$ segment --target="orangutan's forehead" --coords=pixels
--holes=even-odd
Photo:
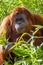
[[[19,14],[21,13],[17,14],[14,16],[16,18],[25,17],[25,14]]]

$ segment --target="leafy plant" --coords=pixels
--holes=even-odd
[[[20,37],[18,41],[14,42],[14,46],[11,46],[13,47],[9,49],[9,51],[12,50],[12,52],[16,55],[18,55],[14,58],[11,57],[9,58],[7,59],[9,60],[5,61],[5,65],[43,65],[43,44],[39,45],[41,46],[36,47],[33,45],[35,40],[33,39],[38,38],[43,38],[42,36],[39,37],[34,35],[38,32],[39,29],[43,28],[43,26],[38,25],[34,25],[35,28],[36,26],[36,30],[32,32],[34,33],[31,35],[27,33],[25,33]],[[12,9],[13,9],[17,6],[23,6],[30,10],[31,11],[36,13],[40,13],[43,17],[43,0],[0,0],[0,21],[2,21],[5,16],[11,13]],[[6,38],[5,40],[5,36],[4,33],[1,37],[0,35],[0,43],[5,46],[7,42]],[[27,41],[24,41],[23,37],[24,35],[27,35],[31,38]]]
[[[16,55],[15,58],[10,57],[9,59],[8,57],[8,61],[4,63],[7,65],[8,64],[9,65],[13,65],[14,62],[14,65],[42,65],[43,63],[43,44],[41,44],[41,45],[36,47],[33,45],[35,40],[33,39],[36,38],[41,38],[37,36],[33,36],[38,32],[39,29],[43,28],[43,26],[37,25],[35,25],[33,26],[37,28],[33,33],[31,36],[29,33],[26,33],[22,34],[18,41],[14,42],[14,46],[11,47],[8,51],[12,50],[12,52]],[[30,39],[27,41],[24,40],[23,37],[24,36],[26,35],[30,36]],[[43,37],[42,36],[42,38],[43,38]],[[13,61],[12,62],[12,60],[13,60]]]

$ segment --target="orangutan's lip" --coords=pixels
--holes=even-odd
[[[24,28],[20,28],[22,29],[18,29],[17,32],[19,33],[23,33],[24,32]]]

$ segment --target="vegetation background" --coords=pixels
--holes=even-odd
[[[0,0],[0,21],[2,21],[4,17],[10,13],[11,13],[12,9],[13,9],[17,6],[23,6],[30,10],[32,12],[37,13],[43,15],[43,0]]]
[[[14,53],[19,56],[17,57],[19,58],[15,57],[15,59],[15,63],[14,60],[13,62],[14,58],[12,59],[13,58],[9,58],[6,62],[5,60],[5,65],[43,65],[43,46],[41,46],[37,47],[37,48],[32,45],[34,41],[34,39],[32,39],[33,38],[32,35],[30,39],[32,40],[31,41],[30,43],[32,44],[28,45],[26,41],[22,40],[23,41],[20,40],[19,42],[15,42],[15,47],[14,45],[15,48],[11,51]],[[15,7],[19,6],[23,6],[27,8],[29,10],[34,13],[37,13],[41,15],[42,17],[43,15],[43,0],[0,0],[0,21],[2,21],[4,17],[11,13],[11,12]],[[4,44],[5,43],[6,43],[3,38],[1,40],[0,38],[0,43]],[[38,26],[35,26],[40,29],[41,28],[43,28],[43,25],[42,27]],[[38,31],[36,30],[34,33],[35,33]],[[25,44],[20,43],[22,42]],[[23,36],[25,34],[24,32]],[[3,37],[4,37],[4,36],[3,35]],[[21,35],[21,37],[22,37],[22,36]],[[38,37],[37,36],[37,38],[38,38]],[[21,44],[21,45],[20,46],[20,44]]]

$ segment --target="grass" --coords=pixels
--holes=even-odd
[[[10,55],[10,56],[7,60],[6,62],[5,60],[5,65],[43,65],[43,44],[41,44],[41,45],[36,47],[33,45],[35,41],[34,39],[37,38],[43,38],[42,36],[39,37],[34,35],[38,32],[39,29],[43,28],[43,26],[37,25],[35,25],[33,26],[37,28],[33,33],[31,36],[29,33],[23,33],[19,39],[17,40],[19,41],[14,42],[14,46],[13,46],[7,51],[11,51],[17,56],[13,57]],[[24,40],[23,37],[24,36],[26,35],[30,36],[30,39],[27,41]],[[2,39],[2,36],[0,40],[2,40],[3,41],[3,45],[4,43],[3,39],[4,41],[5,39],[5,44],[6,42],[5,38]]]
[[[43,45],[41,45],[36,47],[33,45],[35,41],[34,39],[39,38],[43,38],[42,36],[39,37],[34,35],[38,32],[39,29],[43,28],[43,26],[36,25],[33,27],[37,27],[37,30],[34,31],[32,35],[31,35],[28,33],[26,33],[22,34],[22,35],[19,39],[18,41],[14,42],[14,46],[8,50],[10,51],[10,50],[16,55],[18,56],[14,56],[16,57],[14,59],[11,55],[10,59],[9,57],[7,61],[5,61],[4,65],[43,65]],[[13,9],[18,6],[24,6],[25,7],[32,12],[35,13],[41,14],[43,17],[43,0],[0,0],[0,21],[2,21],[4,17],[11,13],[12,9]],[[3,35],[0,37],[0,43],[5,46],[7,42],[8,41],[4,38],[7,36]],[[28,42],[24,41],[23,37],[25,35],[27,35],[31,38],[27,41]]]

